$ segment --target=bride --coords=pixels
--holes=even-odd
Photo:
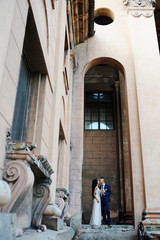
[[[100,196],[101,190],[99,188],[100,183],[99,179],[94,179],[92,182],[92,192],[93,202],[92,213],[91,217],[90,224],[92,227],[100,227],[101,223],[101,200]]]

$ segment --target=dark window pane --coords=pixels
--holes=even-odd
[[[19,79],[17,92],[15,106],[13,121],[12,128],[12,136],[13,140],[22,140],[23,134],[23,130],[25,118],[25,114],[27,98],[28,93],[29,81],[29,73],[25,63],[23,59],[22,59],[21,63]]]
[[[91,116],[90,113],[85,113],[85,119],[86,121],[90,120]]]
[[[98,123],[98,113],[92,113],[92,121],[97,121]]]
[[[108,129],[109,129],[113,130],[113,128],[114,130],[113,121],[107,121],[107,125]]]
[[[86,93],[85,98],[85,129],[96,130],[100,129],[103,130],[109,130],[114,129],[113,112],[114,114],[113,103],[113,96],[112,92],[106,92],[102,93]]]
[[[91,122],[86,121],[85,124],[85,129],[89,130],[90,128],[91,130]]]
[[[99,103],[95,104],[96,103],[92,104],[92,112],[94,113],[98,113],[99,109],[98,104]]]
[[[105,121],[106,119],[106,113],[100,113],[100,121]]]

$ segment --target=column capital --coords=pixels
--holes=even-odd
[[[153,7],[153,3],[156,3],[156,0],[123,0],[123,5],[128,7],[139,8],[151,8]]]
[[[152,16],[154,11],[153,4],[154,3],[156,3],[156,0],[123,0],[123,5],[126,6],[131,13],[134,17],[140,17],[142,15],[145,17],[150,17]]]

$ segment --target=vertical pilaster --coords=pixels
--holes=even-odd
[[[119,164],[120,186],[120,193],[121,211],[124,212],[125,212],[125,204],[124,189],[124,185],[123,168],[123,164],[122,147],[122,139],[121,128],[120,111],[120,82],[115,82],[116,96],[117,115],[117,127],[118,143],[118,148]]]
[[[159,102],[160,98],[160,59],[157,38],[154,16],[154,8],[152,8],[152,3],[155,1],[143,0],[140,1],[134,0],[124,1],[124,5],[128,6],[129,27],[132,50],[135,68],[135,78],[137,91],[139,118],[140,129],[141,145],[142,156],[144,176],[145,198],[146,208],[152,208],[160,206],[160,191],[157,191],[157,187],[159,183],[160,179],[159,175],[160,169],[160,163],[159,159],[160,153],[160,149],[159,145],[160,141],[160,106]]]

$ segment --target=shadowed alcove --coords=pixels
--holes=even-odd
[[[101,58],[103,59],[95,60],[88,65],[84,80],[84,155],[82,173],[82,201],[83,223],[88,224],[90,220],[92,206],[91,185],[94,178],[104,177],[106,183],[110,185],[112,191],[110,207],[111,215],[111,224],[133,224],[132,213],[131,168],[129,150],[128,125],[127,120],[127,107],[125,97],[125,85],[123,68],[112,59]]]

